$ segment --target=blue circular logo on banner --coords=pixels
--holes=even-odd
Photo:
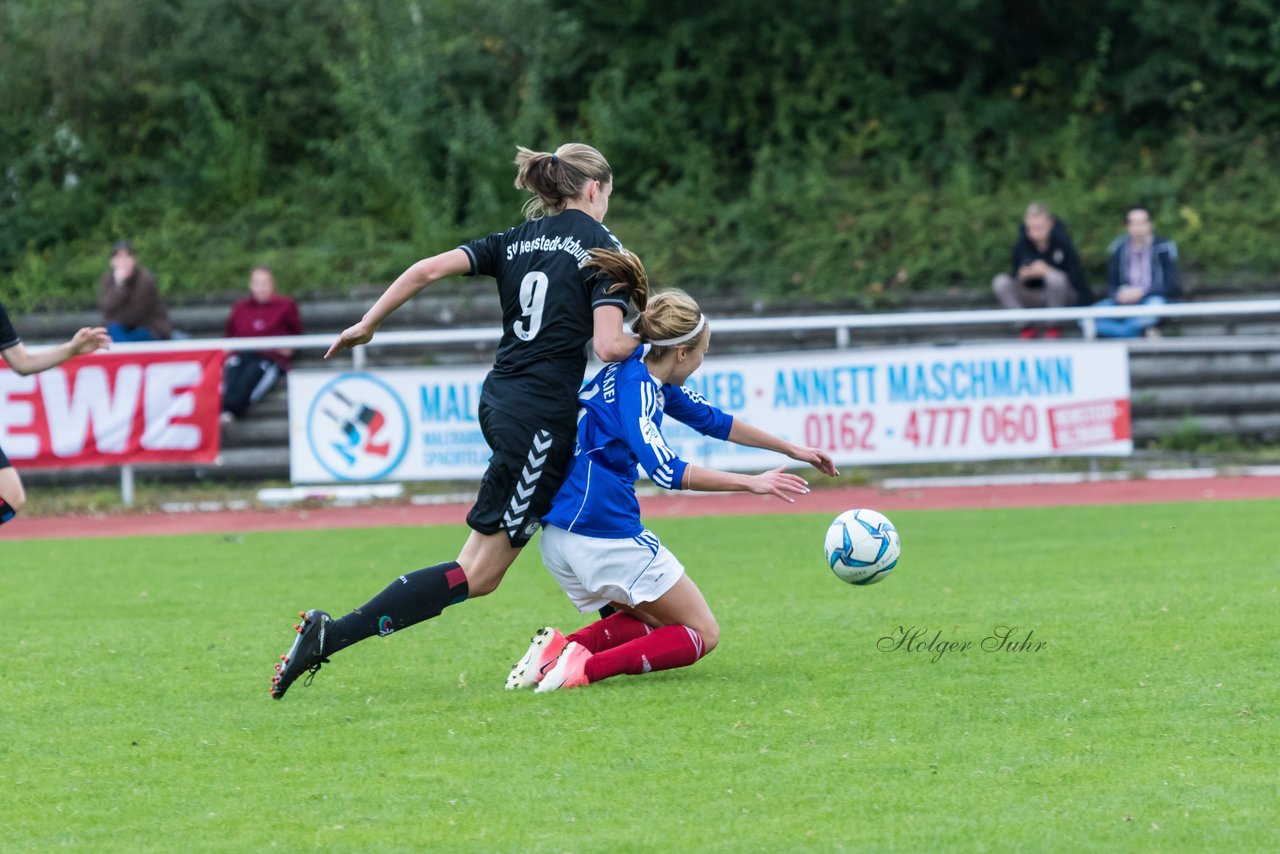
[[[386,383],[368,374],[342,374],[324,386],[313,399],[307,418],[307,438],[313,455],[323,468],[337,479],[347,481],[369,481],[383,479],[398,466],[407,452],[409,443],[409,419],[407,410],[396,392]]]

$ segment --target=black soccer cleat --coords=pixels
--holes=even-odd
[[[329,614],[320,610],[314,609],[298,613],[303,621],[294,627],[297,635],[290,649],[275,666],[276,674],[272,679],[271,695],[273,699],[281,699],[292,684],[305,673],[309,675],[303,685],[309,685],[315,674],[329,660],[324,655],[324,645],[327,629],[332,620]]]

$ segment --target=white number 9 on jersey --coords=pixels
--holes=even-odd
[[[533,271],[525,275],[521,282],[519,296],[522,318],[513,324],[513,332],[520,339],[526,341],[532,340],[540,330],[545,300],[548,288],[548,278],[543,272]]]

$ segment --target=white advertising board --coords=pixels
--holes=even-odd
[[[712,358],[687,383],[715,406],[791,441],[826,449],[840,465],[1022,458],[1068,455],[1124,455],[1132,453],[1127,352],[1122,344],[1090,342],[1039,342],[1020,344],[837,351]],[[294,372],[289,381],[291,476],[295,482],[470,479],[483,473],[489,454],[475,416],[486,367],[402,369],[360,373]],[[778,465],[778,455],[707,439],[668,418],[663,431],[674,450],[689,463],[730,470],[751,471]]]

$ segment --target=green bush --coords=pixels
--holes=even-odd
[[[302,293],[388,280],[416,258],[517,221],[521,198],[511,185],[516,144],[543,148],[574,138],[599,146],[615,166],[618,187],[609,225],[647,261],[657,281],[711,291],[890,301],[911,290],[963,287],[984,295],[991,275],[1003,267],[1022,208],[1033,198],[1048,202],[1067,222],[1096,280],[1126,203],[1150,204],[1161,231],[1179,240],[1185,269],[1200,281],[1269,282],[1280,265],[1276,206],[1280,71],[1280,0],[1090,0],[1066,5],[972,0],[779,4],[730,0],[687,14],[650,0],[602,4],[580,0],[295,3],[288,0],[102,0],[94,3],[9,0],[0,12],[0,271],[3,299],[20,307],[89,304],[111,239],[128,235],[169,294],[188,298],[240,289],[252,263],[271,262],[287,289]]]

